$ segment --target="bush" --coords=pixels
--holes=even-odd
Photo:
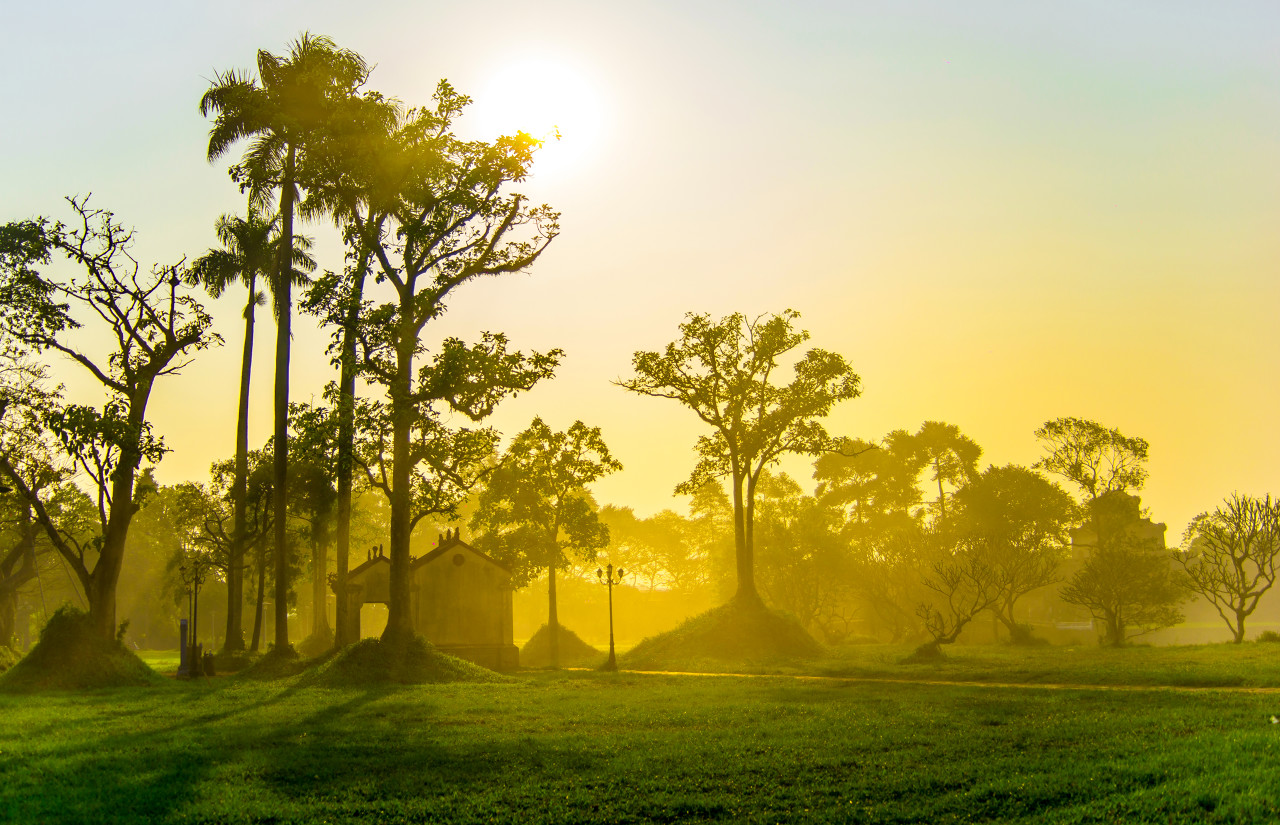
[[[948,658],[943,651],[939,642],[934,640],[920,644],[911,654],[901,660],[900,664],[924,664],[938,662]]]
[[[1273,631],[1265,631],[1258,636],[1256,641],[1264,643],[1280,643],[1280,633]]]
[[[166,681],[123,645],[119,639],[105,639],[97,631],[88,613],[68,604],[56,611],[41,631],[39,640],[29,653],[0,676],[0,690],[15,692],[66,689],[85,689],[162,684]]]

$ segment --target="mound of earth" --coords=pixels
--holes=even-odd
[[[928,664],[948,659],[939,642],[929,641],[918,646],[912,653],[900,660],[900,664]]]
[[[585,642],[573,632],[562,625],[558,625],[559,653],[558,667],[594,667],[602,662],[605,654]],[[528,668],[543,668],[551,666],[550,650],[551,634],[549,625],[544,624],[535,633],[520,651],[520,666]]]
[[[386,642],[380,639],[365,639],[315,663],[304,678],[305,684],[329,687],[353,687],[384,684],[428,684],[458,682],[504,682],[507,678],[476,664],[442,653],[423,637],[416,635],[403,640]]]
[[[165,678],[155,672],[117,639],[105,639],[97,631],[89,614],[73,606],[64,606],[53,614],[41,632],[39,640],[26,656],[0,675],[0,690],[8,692],[89,689],[129,686],[145,686],[165,683]]]
[[[334,648],[334,637],[332,631],[326,626],[320,634],[312,633],[296,645],[297,652],[306,658],[314,658],[323,656]]]
[[[292,646],[281,649],[272,647],[265,653],[239,672],[240,677],[261,681],[271,681],[296,676],[307,669],[308,661],[303,659]]]
[[[673,630],[644,640],[620,657],[620,666],[628,669],[649,670],[674,669],[698,669],[698,662],[734,663],[743,665],[815,658],[824,654],[824,648],[791,616],[770,610],[759,601],[735,599],[724,605],[694,617]]]

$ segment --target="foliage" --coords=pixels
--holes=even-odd
[[[1141,489],[1147,477],[1148,444],[1144,439],[1124,436],[1115,428],[1108,429],[1093,421],[1070,417],[1064,417],[1048,421],[1034,432],[1042,442],[1047,455],[1033,466],[1060,476],[1077,485],[1089,502],[1108,493]]]
[[[130,252],[134,237],[107,211],[89,207],[87,198],[70,199],[73,217],[71,224],[40,218],[0,226],[0,345],[6,353],[26,350],[33,359],[63,356],[84,369],[100,386],[106,397],[99,406],[65,403],[58,392],[35,386],[26,394],[26,431],[48,432],[57,442],[55,452],[61,474],[80,473],[96,500],[100,532],[90,548],[73,543],[54,521],[36,488],[29,484],[8,453],[0,456],[0,472],[30,504],[45,535],[77,575],[100,633],[106,638],[115,632],[115,594],[130,522],[138,504],[135,477],[143,461],[155,464],[166,450],[161,439],[153,435],[145,412],[157,380],[178,371],[192,354],[221,341],[209,330],[211,319],[191,296],[179,293],[181,266],[162,266],[145,273]],[[104,348],[88,334],[103,335],[111,344]],[[5,411],[15,397],[6,392]],[[55,256],[70,266],[56,266]]]
[[[1067,553],[1070,529],[1078,519],[1077,508],[1066,493],[1034,471],[1013,464],[1002,467],[990,467],[959,490],[954,496],[955,528],[959,543],[990,567],[994,577],[995,598],[991,606],[1014,640],[1030,641],[1014,616],[1015,605],[1022,596],[1059,580],[1058,571]]]
[[[749,319],[738,312],[716,321],[708,315],[690,313],[680,325],[681,337],[660,352],[642,351],[633,355],[635,377],[616,383],[637,394],[676,400],[694,412],[713,432],[699,437],[695,449],[699,458],[688,480],[677,487],[677,493],[690,494],[712,480],[728,477],[734,510],[735,542],[739,598],[759,599],[754,577],[754,510],[756,486],[763,471],[787,452],[814,455],[837,448],[837,441],[828,435],[820,422],[838,402],[858,397],[860,380],[841,356],[814,347],[791,366],[792,382],[784,386],[775,385],[776,373],[784,368],[779,359],[808,340],[808,332],[792,328],[799,314],[787,309],[782,313]]]
[[[513,583],[519,587],[533,578],[541,568],[563,568],[571,554],[590,561],[610,541],[607,527],[598,519],[597,506],[586,487],[605,475],[620,470],[623,465],[611,456],[599,430],[576,420],[565,432],[555,432],[538,417],[514,439],[480,495],[477,510],[471,521],[471,529],[478,529],[477,546],[513,568]]]
[[[1209,601],[1232,632],[1234,643],[1242,643],[1245,637],[1245,619],[1255,611],[1260,599],[1275,583],[1280,547],[1280,501],[1273,501],[1269,495],[1262,499],[1234,494],[1211,513],[1201,513],[1192,520],[1184,534],[1183,551],[1173,556],[1187,573],[1191,588]]]
[[[758,496],[756,538],[760,589],[767,603],[796,617],[805,627],[820,631],[829,643],[838,643],[851,633],[860,613],[853,603],[853,586],[856,564],[846,537],[842,535],[839,510],[813,496],[803,495],[800,486],[786,474],[770,474],[765,472],[757,489]]]
[[[1156,525],[1141,517],[1138,498],[1113,490],[1089,502],[1087,528],[1076,535],[1075,547],[1089,553],[1082,565],[1060,593],[1064,601],[1087,608],[1101,627],[1100,641],[1106,645],[1123,646],[1131,636],[1180,623],[1184,617],[1178,606],[1187,599],[1186,585],[1174,575],[1173,562],[1164,545],[1164,524]]]

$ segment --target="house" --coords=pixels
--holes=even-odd
[[[441,651],[495,670],[513,670],[518,667],[518,649],[513,642],[513,624],[511,574],[507,567],[462,541],[457,530],[440,535],[436,549],[410,561],[410,615],[414,628]],[[346,591],[349,638],[360,639],[360,610],[365,603],[389,603],[390,559],[378,549],[366,561],[349,572]]]

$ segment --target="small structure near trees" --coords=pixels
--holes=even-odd
[[[513,641],[512,585],[510,569],[461,540],[458,529],[441,535],[437,547],[425,555],[410,560],[409,613],[414,631],[429,640],[439,651],[495,670],[508,671],[519,667],[519,652]],[[338,597],[346,600],[344,638],[360,640],[360,609],[365,603],[390,603],[390,558],[379,549],[363,563],[348,573],[344,590]]]

